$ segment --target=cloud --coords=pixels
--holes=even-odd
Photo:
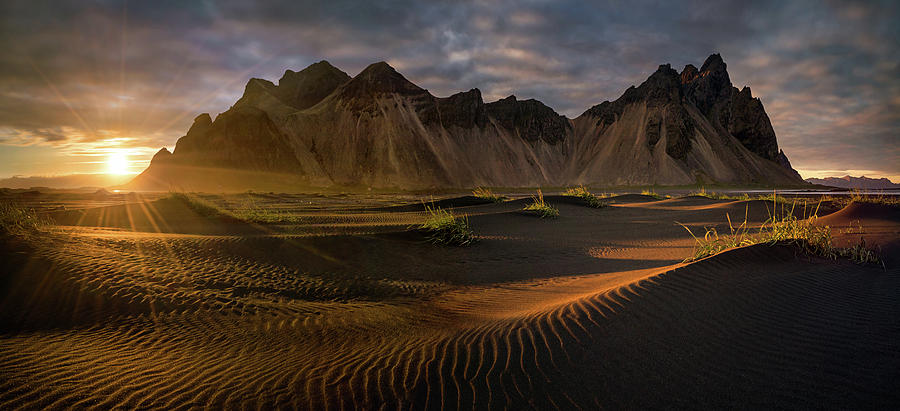
[[[629,85],[638,84],[663,63],[699,65],[712,51],[722,53],[736,86],[749,85],[766,106],[781,144],[799,170],[878,170],[900,176],[897,131],[900,126],[900,66],[895,57],[900,51],[900,13],[897,2],[730,1],[712,2],[461,1],[281,1],[249,2],[233,0],[216,2],[10,1],[0,4],[3,17],[0,32],[5,52],[0,55],[0,144],[52,146],[64,151],[78,144],[103,144],[119,137],[116,144],[142,152],[174,145],[198,112],[222,113],[238,98],[250,76],[277,80],[286,69],[297,69],[324,58],[353,75],[372,62],[385,59],[418,84],[441,97],[478,86],[489,101],[513,94],[520,98],[536,98],[572,118],[596,103],[617,98]],[[0,169],[0,175],[27,172]]]

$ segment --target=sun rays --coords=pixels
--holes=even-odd
[[[117,150],[109,153],[107,156],[106,165],[106,173],[117,175],[129,174],[130,170],[130,164],[128,154],[122,151]]]

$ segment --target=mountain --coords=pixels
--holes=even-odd
[[[125,183],[133,177],[103,174],[69,174],[71,175],[53,176],[16,176],[0,179],[0,187],[8,188],[21,189],[36,187],[42,187],[58,189],[65,188],[93,188],[106,187]]]
[[[805,184],[778,147],[773,128],[759,99],[753,97],[749,88],[735,89],[719,54],[710,56],[699,70],[690,64],[680,73],[664,64],[641,85],[629,87],[619,99],[594,106],[572,120],[534,99],[520,100],[513,96],[485,104],[478,88],[439,98],[411,82],[385,62],[374,63],[352,78],[325,60],[298,72],[288,70],[277,83],[251,78],[237,104],[214,119],[201,113],[172,152],[162,148],[147,169],[127,185],[136,189],[234,190],[269,187],[374,187],[409,189],[443,187],[503,186],[623,185],[719,183],[785,185]]]
[[[843,177],[827,177],[822,179],[816,178],[809,178],[804,181],[814,184],[849,189],[900,189],[900,184],[894,183],[890,180],[886,178],[875,179],[863,176],[859,177],[854,177],[847,175]]]

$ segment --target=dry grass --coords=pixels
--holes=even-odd
[[[649,189],[645,189],[640,193],[643,195],[652,197],[655,199],[660,200],[668,198],[672,197],[667,195],[665,196],[661,195],[655,192],[655,190]]]
[[[705,234],[701,237],[696,236],[688,227],[680,223],[697,242],[693,256],[688,258],[685,262],[693,261],[717,254],[728,249],[758,244],[788,243],[797,245],[810,254],[832,259],[845,258],[860,264],[884,264],[875,251],[867,247],[864,242],[848,248],[842,248],[834,246],[830,227],[815,224],[820,203],[808,213],[804,205],[803,218],[797,218],[794,214],[794,208],[799,202],[794,202],[788,212],[782,209],[781,218],[776,217],[774,213],[779,203],[777,196],[773,194],[769,219],[763,223],[755,233],[751,232],[748,226],[747,211],[746,207],[744,221],[735,228],[729,214],[726,214],[729,232],[721,235],[715,227],[707,227]]]
[[[496,194],[492,192],[489,188],[482,187],[478,187],[471,193],[477,198],[487,200],[495,203],[499,203],[505,201],[505,197]]]
[[[556,208],[546,203],[541,190],[539,189],[536,196],[532,196],[533,202],[525,206],[523,210],[534,213],[535,214],[542,218],[555,218],[559,216],[559,210]]]
[[[786,206],[792,206],[802,204],[810,205],[817,203],[833,203],[840,206],[844,206],[848,205],[852,202],[877,204],[900,207],[900,195],[890,195],[880,194],[876,195],[868,194],[864,194],[858,191],[854,191],[849,195],[830,195],[816,196],[813,198],[802,198],[782,196],[778,196],[776,190],[771,194],[760,195],[753,197],[746,193],[738,194],[729,194],[706,191],[704,187],[697,191],[691,192],[690,195],[700,196],[712,199],[723,200],[760,200],[771,201]],[[644,194],[652,195],[645,191]]]
[[[36,233],[49,224],[49,220],[37,214],[33,209],[24,207],[18,204],[6,202],[0,202],[0,236],[26,236]]]
[[[885,205],[893,207],[900,207],[900,195],[890,195],[880,194],[876,195],[868,194],[863,194],[858,191],[853,191],[853,193],[849,195],[827,195],[821,198],[824,201],[830,201],[845,206],[853,202],[862,203],[867,203]]]
[[[712,199],[721,200],[750,200],[751,198],[748,193],[744,193],[740,195],[732,195],[721,193],[706,191],[705,188],[702,188],[698,191],[692,192],[688,195],[699,196]]]
[[[598,208],[606,207],[608,204],[600,199],[601,197],[591,193],[587,188],[582,185],[577,187],[569,188],[561,194],[565,196],[581,198],[589,207]]]
[[[427,231],[429,241],[436,244],[458,246],[468,246],[476,241],[474,234],[469,225],[467,216],[459,217],[455,215],[450,211],[437,207],[425,206],[428,215],[420,228]]]

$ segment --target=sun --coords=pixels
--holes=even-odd
[[[110,174],[120,175],[129,173],[129,162],[127,154],[122,152],[112,152],[108,154],[106,165],[107,163],[107,173]]]

